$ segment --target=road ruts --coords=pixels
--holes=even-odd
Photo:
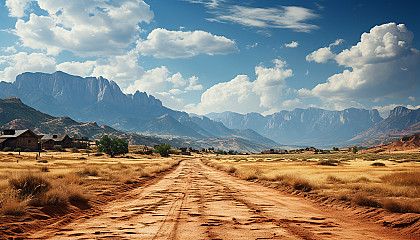
[[[178,168],[154,184],[128,192],[127,196],[104,206],[101,210],[102,214],[92,217],[86,216],[76,220],[63,227],[52,227],[32,234],[32,238],[47,239],[154,239],[286,239],[405,239],[394,234],[387,229],[371,223],[361,223],[347,211],[329,210],[318,206],[307,200],[293,196],[250,182],[244,181],[215,170],[202,164],[198,159],[183,161]]]

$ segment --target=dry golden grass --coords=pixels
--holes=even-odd
[[[287,186],[297,190],[310,191],[319,195],[335,198],[343,201],[347,201],[357,205],[381,207],[393,212],[413,212],[420,213],[420,154],[416,153],[380,154],[348,154],[339,153],[335,154],[289,154],[267,155],[231,156],[219,156],[213,155],[203,156],[203,162],[211,166],[246,180],[258,179],[264,181],[268,181],[283,186]]]
[[[20,215],[33,206],[63,206],[80,202],[88,202],[93,196],[109,190],[122,184],[129,184],[134,183],[145,177],[152,177],[157,174],[171,168],[185,158],[160,158],[156,156],[133,154],[129,154],[123,158],[110,158],[106,155],[95,154],[84,151],[74,151],[60,152],[50,151],[42,153],[40,158],[36,158],[36,153],[24,152],[19,155],[15,153],[0,153],[0,214]]]

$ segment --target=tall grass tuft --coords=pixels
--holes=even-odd
[[[43,176],[30,173],[23,173],[14,178],[10,179],[9,183],[12,188],[16,190],[19,195],[28,197],[33,196],[35,196],[45,192],[50,188],[50,182],[46,180]]]
[[[420,172],[397,172],[399,173],[394,173],[383,176],[381,178],[383,181],[397,186],[407,186],[420,187]]]

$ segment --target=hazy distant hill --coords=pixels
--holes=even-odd
[[[54,117],[36,110],[26,105],[18,98],[8,98],[6,99],[0,99],[0,129],[32,129],[36,134],[47,133],[54,133],[67,134],[71,136],[86,136],[92,139],[100,139],[104,134],[114,137],[122,137],[128,140],[130,144],[154,146],[163,143],[168,143],[175,147],[192,147],[196,149],[207,148],[212,147],[216,149],[226,150],[233,150],[241,152],[259,152],[268,148],[270,146],[258,144],[252,141],[236,137],[223,139],[219,138],[185,139],[177,137],[172,137],[168,139],[150,136],[146,136],[133,133],[120,131],[106,125],[98,126],[96,122],[84,123],[78,122],[68,117]],[[162,122],[162,127],[173,127],[165,124],[175,121],[175,124],[180,123],[172,119],[167,115],[161,116]]]
[[[207,117],[222,122],[225,126],[230,127],[234,126],[242,129],[248,128],[254,130],[260,134],[277,142],[298,145],[312,145],[326,147],[344,145],[347,140],[357,135],[358,133],[371,127],[382,120],[377,110],[368,110],[351,108],[340,111],[330,111],[316,108],[300,109],[298,108],[292,111],[282,111],[266,116],[256,113],[241,114],[230,112],[208,114]]]
[[[350,142],[359,143],[363,146],[372,146],[382,144],[386,144],[391,142],[401,137],[413,134],[420,132],[420,109],[414,110],[408,109],[402,106],[398,106],[391,110],[389,116],[381,121],[370,128],[360,133],[350,140]]]
[[[96,122],[86,123],[77,122],[68,117],[54,117],[36,110],[22,103],[20,99],[16,98],[8,98],[6,99],[0,99],[0,129],[7,129],[11,128],[16,129],[24,129],[28,128],[33,130],[36,134],[47,133],[54,133],[67,134],[71,136],[77,135],[80,136],[86,136],[92,139],[98,139],[106,134],[115,137],[126,137],[131,144],[137,144],[153,146],[153,145],[163,143],[162,139],[159,139],[147,136],[143,136],[136,134],[122,132],[107,126],[98,126]]]
[[[271,140],[264,137],[255,132],[238,131],[226,128],[223,124],[207,119],[190,118],[187,113],[173,110],[162,106],[161,101],[143,92],[138,91],[134,94],[124,94],[116,83],[103,78],[88,77],[84,78],[67,74],[59,71],[52,74],[40,73],[25,73],[18,75],[13,83],[0,82],[0,98],[13,97],[20,97],[24,103],[41,111],[56,116],[68,116],[78,121],[89,122],[93,121],[110,126],[119,130],[161,136],[186,138],[190,140],[200,140],[210,138],[242,138],[253,144],[259,145],[263,148],[279,147],[280,145]]]
[[[399,139],[388,144],[362,150],[361,152],[368,153],[375,153],[393,151],[404,151],[408,150],[419,149],[420,147],[420,133],[418,133],[413,135],[407,136],[405,136]]]

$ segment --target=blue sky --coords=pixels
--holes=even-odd
[[[90,0],[81,1],[55,0],[0,0],[0,80],[13,82],[17,74],[28,71],[53,72],[59,70],[81,76],[103,76],[118,83],[124,92],[144,91],[162,100],[164,105],[179,110],[201,114],[226,111],[272,113],[277,111],[298,108],[318,107],[333,110],[340,110],[351,107],[371,109],[376,107],[384,117],[396,104],[416,109],[420,103],[420,52],[420,1],[337,1],[331,0],[279,1],[193,0],[110,0],[106,1]]]

